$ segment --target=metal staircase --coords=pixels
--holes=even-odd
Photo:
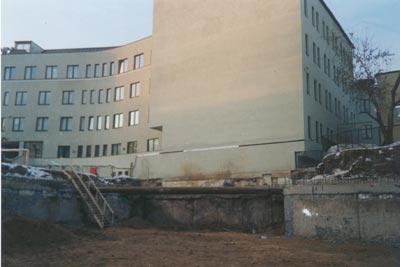
[[[78,192],[86,204],[91,214],[99,226],[102,230],[104,227],[113,225],[114,221],[114,212],[92,179],[91,179],[89,175],[87,181],[84,181],[83,177],[77,173],[73,170],[65,170],[64,172],[71,181],[75,188]]]

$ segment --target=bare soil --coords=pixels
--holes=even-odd
[[[386,266],[400,266],[400,249],[377,245],[354,243],[326,243],[315,240],[311,240],[296,238],[287,238],[269,233],[263,234],[251,234],[235,232],[185,231],[158,228],[139,221],[103,230],[92,228],[87,228],[79,230],[68,230],[59,226],[46,223],[32,222],[20,219],[14,219],[2,223],[2,266],[103,266],[117,267],[132,266],[177,266],[210,266],[214,267],[225,266],[338,266]]]

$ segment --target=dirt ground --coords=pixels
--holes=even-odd
[[[269,233],[263,234],[253,234],[225,231],[221,232],[201,231],[189,231],[162,229],[144,224],[128,224],[103,230],[92,228],[87,228],[79,230],[68,230],[59,226],[45,223],[32,222],[20,219],[13,219],[2,223],[2,266],[41,266],[108,266],[112,267],[139,266],[147,267],[154,266],[202,266],[210,266],[214,267],[225,266],[360,266],[400,266],[400,249],[381,246],[353,243],[326,243],[314,240],[309,240],[297,238],[287,238]]]

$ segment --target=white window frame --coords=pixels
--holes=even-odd
[[[118,86],[120,87],[116,87],[115,90],[114,101],[122,101],[124,98],[124,86]]]
[[[134,56],[134,70],[139,69],[144,67],[144,53],[140,53],[142,54],[138,54]]]
[[[138,97],[140,96],[141,84],[140,82],[134,82],[136,83],[132,83],[130,89],[130,98]]]
[[[137,124],[139,124],[139,110],[134,110],[136,111],[130,111],[129,114],[129,126],[139,125]]]
[[[27,92],[25,91],[17,91],[16,94],[15,104],[16,106],[25,105],[27,104]]]
[[[50,105],[50,91],[39,91],[38,101],[38,105]]]

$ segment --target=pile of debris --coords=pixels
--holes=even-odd
[[[376,179],[376,178],[383,179],[400,179],[400,141],[387,146],[375,147],[360,147],[350,148],[344,145],[334,146],[330,148],[320,164],[314,170],[310,170],[310,172],[317,175],[311,178],[307,177],[304,177],[296,182],[300,184],[308,182],[318,183],[319,181],[323,182],[345,180]]]
[[[28,166],[19,164],[14,164],[2,162],[1,165],[1,172],[2,176],[7,176],[21,178],[29,179],[48,180],[68,180],[68,178],[64,171],[60,170],[57,170],[41,167]],[[88,180],[90,175],[90,179],[97,181],[97,176],[93,174],[87,173],[77,173],[82,176],[84,180]]]

